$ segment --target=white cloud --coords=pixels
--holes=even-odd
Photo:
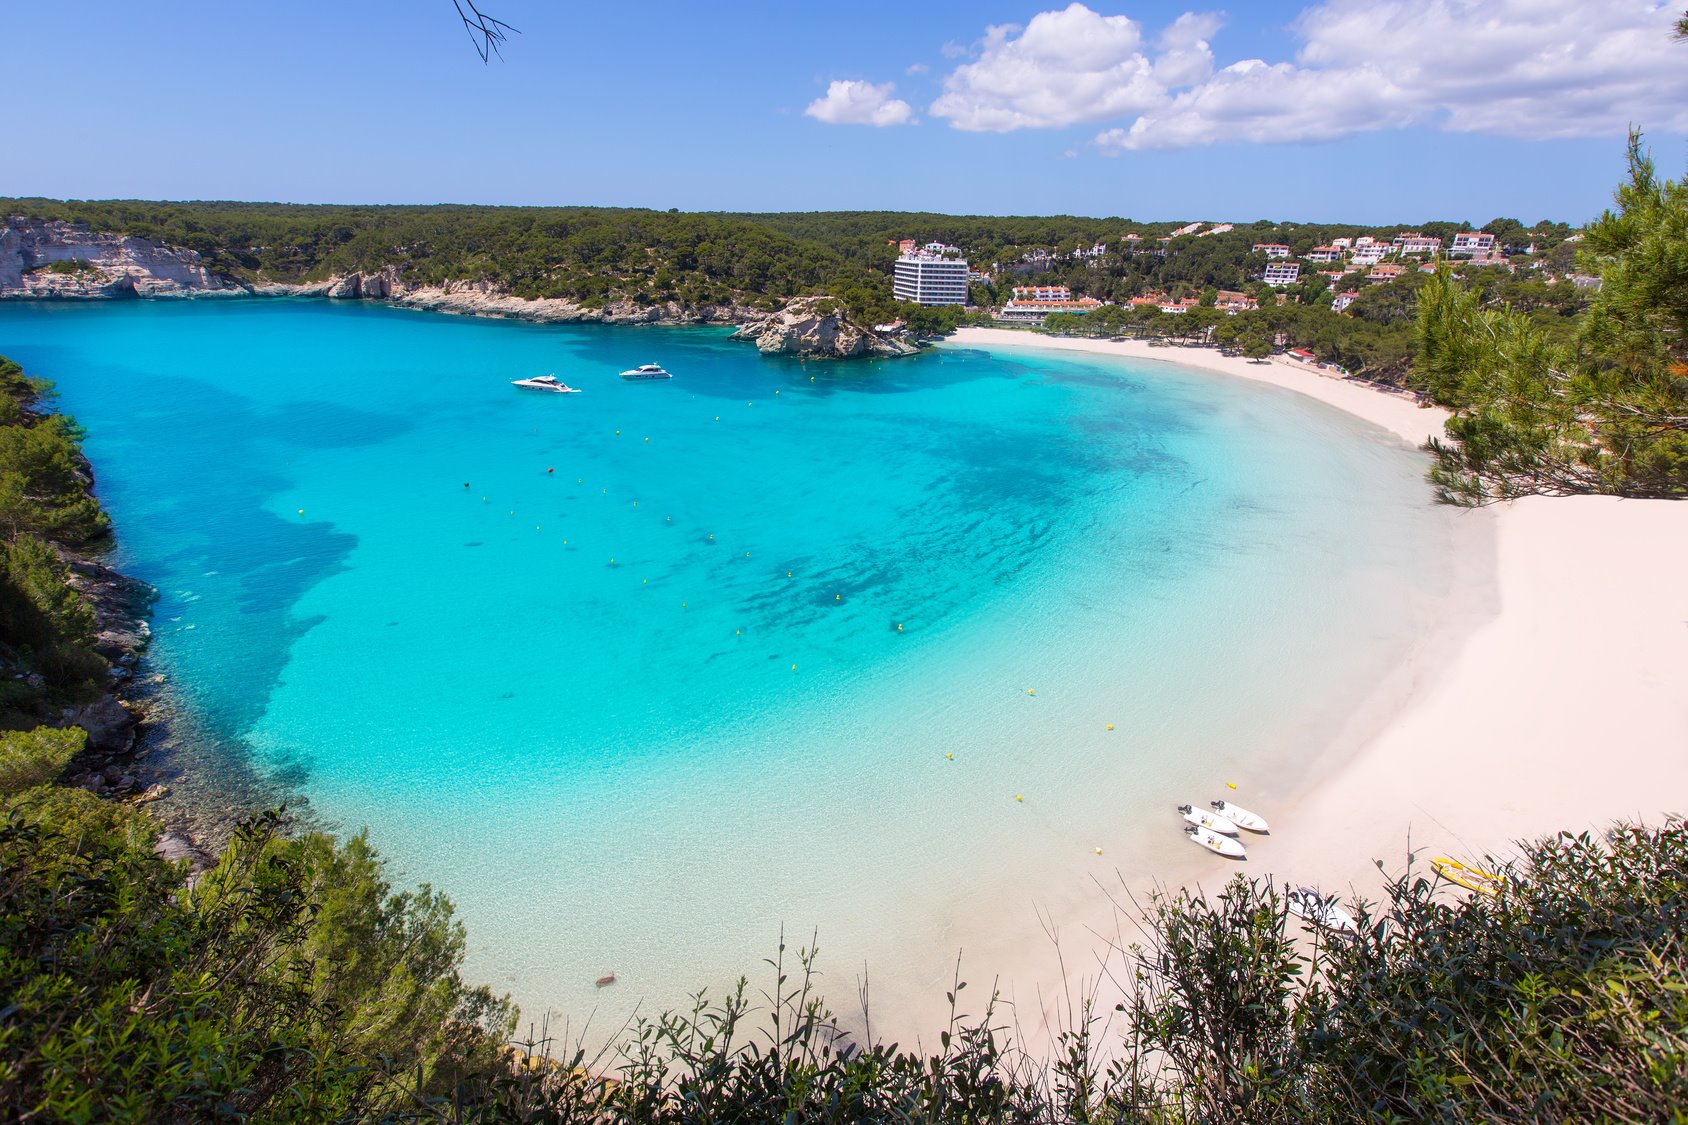
[[[929,110],[962,130],[1003,132],[1017,129],[1058,127],[1141,112],[1158,102],[1164,88],[1153,78],[1153,64],[1143,51],[1140,25],[1126,16],[1102,16],[1076,1],[1064,10],[1037,13],[1024,28],[1004,24],[987,28],[978,59],[960,66],[945,79],[943,92]]]
[[[915,63],[907,67],[905,73],[910,76],[925,75],[929,70],[928,64],[923,63]]]
[[[908,102],[890,97],[894,91],[894,83],[874,84],[859,80],[834,80],[829,86],[825,96],[814,101],[803,111],[806,115],[829,124],[855,124],[882,127],[909,124],[912,118],[912,108]]]
[[[1322,0],[1304,9],[1291,27],[1302,43],[1293,60],[1247,59],[1216,70],[1211,43],[1224,21],[1217,13],[1186,12],[1148,42],[1140,24],[1124,15],[1104,15],[1080,3],[1038,13],[1024,25],[989,26],[972,59],[953,68],[930,112],[961,130],[1002,132],[1027,128],[1060,128],[1083,122],[1110,123],[1095,139],[1106,150],[1168,148],[1227,142],[1320,142],[1375,130],[1419,124],[1451,131],[1528,138],[1613,135],[1632,123],[1652,131],[1688,132],[1688,48],[1670,37],[1682,0]]]

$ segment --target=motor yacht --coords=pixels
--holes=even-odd
[[[581,393],[580,389],[571,387],[557,379],[554,375],[545,375],[532,378],[513,380],[512,385],[522,388],[546,391],[557,393]]]

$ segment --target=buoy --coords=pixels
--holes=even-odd
[[[682,608],[687,608],[688,604],[687,602],[682,602]]]
[[[900,622],[896,627],[899,632],[903,630],[903,626]]]
[[[633,501],[631,506],[638,506],[638,501]]]
[[[735,630],[735,635],[742,635],[742,629],[737,629],[739,630]]]
[[[751,402],[747,402],[747,407],[753,407],[753,401]]]
[[[304,509],[298,509],[298,514],[303,515],[304,513]]]
[[[583,478],[577,478],[577,484],[583,484]]]
[[[642,580],[642,584],[648,585],[648,578]]]
[[[470,487],[470,483],[465,481],[464,485],[464,489],[465,487],[466,489]]]
[[[835,601],[841,601],[841,595],[835,595]]]
[[[615,432],[616,436],[620,436],[621,432],[618,428]]]
[[[720,421],[720,416],[715,416],[715,421],[718,422]]]
[[[554,474],[554,467],[547,467],[547,474]]]
[[[791,578],[794,574],[790,571],[788,571],[788,578]]]
[[[790,668],[794,671],[796,670],[797,666],[796,664],[792,664]]]
[[[954,753],[946,753],[946,759],[953,760],[954,756]]]
[[[1017,793],[1015,797],[1016,802],[1023,802],[1023,796]]]
[[[708,540],[713,541],[715,537],[714,537],[713,533],[708,533]]]
[[[776,397],[780,392],[777,388],[775,392]]]
[[[1237,784],[1233,782],[1228,782],[1226,783],[1229,788],[1234,790],[1238,788]]]
[[[644,440],[647,444],[650,440],[649,437],[645,437]]]
[[[1111,723],[1106,725],[1106,729],[1110,731],[1115,730],[1115,725]]]
[[[811,382],[815,381],[815,377],[810,375],[809,379]]]
[[[1094,850],[1094,853],[1099,856],[1103,854],[1103,849],[1097,846]]]
[[[747,550],[745,553],[745,557],[750,557],[750,552]]]
[[[1035,696],[1035,689],[1027,688],[1027,694],[1030,695]]]

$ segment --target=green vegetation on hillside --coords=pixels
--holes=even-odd
[[[842,299],[856,320],[869,324],[905,320],[917,334],[942,333],[963,319],[957,310],[920,308],[893,300],[891,276],[899,239],[951,242],[993,280],[974,286],[974,304],[1001,305],[1016,284],[1066,285],[1076,294],[1120,303],[1148,291],[1189,298],[1229,288],[1276,298],[1256,282],[1267,260],[1251,248],[1259,242],[1281,242],[1300,254],[1342,235],[1391,239],[1401,228],[1257,222],[1214,234],[1172,236],[1172,223],[1142,223],[1120,218],[956,216],[889,212],[702,214],[585,207],[359,206],[0,199],[0,213],[85,223],[93,230],[137,236],[198,251],[215,273],[245,282],[306,282],[350,272],[398,267],[409,284],[487,279],[522,297],[572,298],[594,308],[615,299],[700,309],[736,302],[768,309],[794,296],[826,293]],[[1348,318],[1330,313],[1328,280],[1311,272],[1285,294],[1302,309],[1263,325],[1326,359],[1389,381],[1402,378],[1414,346],[1407,279],[1386,299],[1355,275],[1344,282],[1365,291]],[[1569,227],[1542,219],[1532,229],[1503,216],[1486,225],[1504,244],[1535,249],[1534,261],[1550,272],[1570,265]],[[1560,313],[1584,300],[1579,291],[1487,271],[1473,283],[1506,292],[1503,300]],[[1416,228],[1444,239],[1470,225],[1431,221]]]
[[[84,600],[67,583],[67,566],[62,552],[98,545],[109,533],[109,522],[90,492],[91,480],[80,452],[80,431],[70,418],[41,409],[49,385],[26,378],[18,364],[0,356],[0,728],[33,726],[52,705],[90,698],[108,665],[93,648],[95,618]]]
[[[1432,444],[1438,462],[1431,476],[1443,500],[1473,505],[1522,495],[1592,492],[1635,497],[1688,498],[1688,181],[1661,181],[1637,134],[1631,136],[1628,180],[1616,193],[1617,211],[1607,211],[1587,232],[1584,261],[1602,279],[1599,291],[1571,337],[1546,330],[1531,312],[1514,304],[1491,305],[1443,275],[1428,283],[1418,303],[1416,380],[1432,398],[1456,410],[1448,426],[1450,441]]]

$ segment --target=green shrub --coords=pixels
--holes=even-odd
[[[0,1114],[9,1119],[67,1121],[251,1120],[308,1122],[370,1119],[448,1088],[464,1073],[491,1070],[513,1019],[507,1004],[457,978],[463,935],[444,901],[429,893],[391,895],[373,855],[360,841],[338,847],[320,836],[282,839],[275,814],[242,825],[219,863],[196,881],[152,852],[153,826],[143,815],[76,790],[34,789],[0,812],[0,1038]]]
[[[28,731],[0,731],[0,797],[12,796],[32,787],[49,783],[56,778],[84,744],[86,735],[80,728],[41,728]]]

